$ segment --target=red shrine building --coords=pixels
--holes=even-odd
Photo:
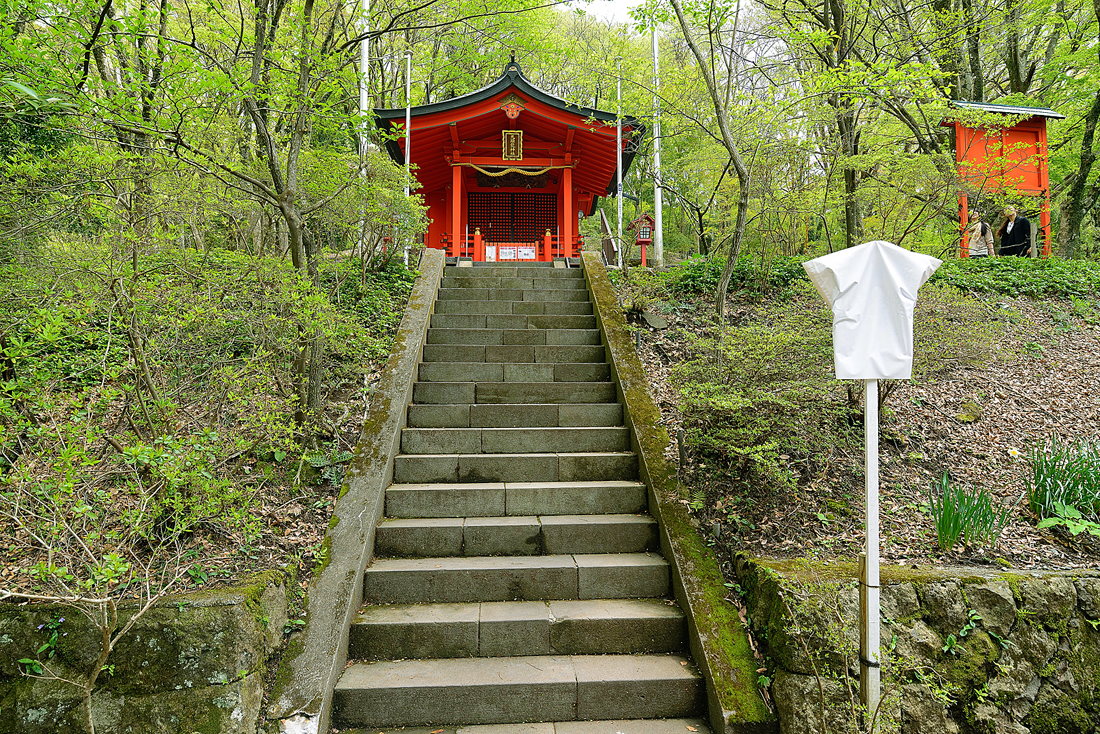
[[[388,137],[387,150],[396,163],[404,164],[407,144],[430,222],[424,245],[446,251],[448,257],[467,257],[477,261],[550,261],[557,257],[578,257],[582,244],[578,230],[579,219],[594,213],[599,197],[615,195],[617,183],[616,114],[572,105],[532,85],[512,56],[501,77],[484,88],[456,98],[411,108],[410,135],[403,136],[406,109],[376,109],[377,123]],[[622,117],[624,177],[634,157],[646,128],[633,117]]]
[[[941,126],[955,128],[957,169],[961,186],[958,194],[961,232],[960,257],[969,257],[967,231],[969,196],[1016,194],[1026,198],[1038,199],[1039,227],[1035,240],[1042,243],[1041,257],[1049,257],[1051,248],[1049,163],[1047,145],[1047,119],[1064,119],[1064,115],[1049,109],[954,101],[951,106],[963,112],[994,113],[1016,122],[1002,125],[988,122],[981,124],[968,123],[956,118],[942,121]]]

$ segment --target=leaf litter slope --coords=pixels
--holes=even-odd
[[[1025,497],[1029,448],[1054,436],[1067,441],[1096,438],[1100,419],[1100,307],[1094,304],[984,294],[980,300],[1004,327],[997,333],[990,358],[945,363],[940,371],[915,381],[899,382],[884,411],[880,452],[880,487],[882,555],[883,563],[1007,564],[1020,569],[1095,567],[1100,546],[1085,533],[1073,538],[1059,529],[1038,529]],[[863,545],[862,415],[852,411],[848,422],[856,428],[855,440],[838,441],[825,456],[815,457],[812,470],[800,475],[794,454],[779,454],[794,467],[797,484],[788,488],[734,477],[729,464],[692,452],[682,475],[689,490],[684,502],[691,505],[702,532],[718,536],[722,550],[776,557],[854,558]],[[684,426],[683,397],[675,368],[694,356],[692,341],[714,335],[713,304],[702,299],[694,301],[646,302],[650,311],[659,311],[670,323],[668,330],[649,330],[642,319],[634,320],[643,331],[641,356],[652,376],[651,387],[671,435]],[[995,547],[957,547],[947,554],[940,551],[928,511],[928,487],[945,472],[964,486],[987,490],[997,502],[1017,505]],[[730,303],[730,324],[750,319],[769,305],[737,297]],[[625,287],[624,303],[636,302]],[[670,446],[669,459],[678,460],[674,446]]]

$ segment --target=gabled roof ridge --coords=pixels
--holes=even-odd
[[[1030,107],[998,103],[987,103],[959,100],[951,100],[950,105],[957,108],[964,108],[979,109],[985,111],[1006,114],[1029,114],[1033,116],[1044,117],[1054,119],[1065,119],[1065,115],[1045,107]]]
[[[512,87],[526,93],[535,99],[556,108],[570,113],[603,121],[614,121],[616,117],[615,113],[573,104],[542,89],[525,77],[519,64],[514,57],[505,65],[504,72],[496,80],[478,89],[453,98],[423,105],[413,106],[410,111],[412,116],[426,115],[458,109],[467,105],[488,99]],[[405,107],[398,108],[377,108],[373,111],[379,119],[379,126],[386,126],[383,121],[396,120],[405,116]],[[628,125],[640,134],[644,134],[646,127],[636,118],[629,115],[622,115],[624,125]]]

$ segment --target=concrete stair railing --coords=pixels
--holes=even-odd
[[[647,513],[647,496],[607,362],[582,271],[539,265],[478,264],[474,267],[445,268],[394,465],[393,485],[386,490],[385,517],[376,531],[373,559],[362,580],[364,605],[348,634],[349,665],[335,687],[332,724],[342,730],[430,726],[471,732],[493,723],[494,734],[662,734],[707,733],[704,683],[688,653],[686,617],[671,599],[669,564],[660,556],[657,523]]]

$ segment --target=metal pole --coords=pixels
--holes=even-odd
[[[655,267],[663,267],[663,193],[660,182],[661,178],[661,169],[660,78],[656,13],[652,20],[652,48],[654,83],[654,202],[655,228],[653,234]]]
[[[362,38],[360,42],[359,109],[361,120],[361,127],[359,133],[359,151],[363,164],[368,153],[368,140],[370,104],[369,97],[369,28],[370,0],[363,0],[362,16],[361,20]],[[364,216],[359,223],[360,238],[359,251],[362,256],[366,251],[367,234],[366,229],[366,220]],[[365,165],[360,172],[361,177],[365,177],[366,171]]]
[[[874,717],[879,706],[881,692],[880,687],[881,677],[879,647],[880,634],[879,573],[879,510],[878,501],[879,479],[878,454],[878,379],[867,379],[865,383],[865,416],[866,548],[860,559],[861,563],[860,656],[860,688],[861,702],[865,707],[868,724]]]
[[[622,126],[621,83],[622,79],[621,70],[622,57],[618,55],[616,59],[617,69],[617,113],[616,117],[617,127],[616,145],[617,165],[616,173],[617,183],[617,264],[620,270],[623,266],[623,241],[622,237],[623,227],[623,208],[622,199],[623,193],[622,170]]]
[[[406,62],[406,105],[405,128],[405,165],[406,183],[404,191],[407,198],[410,194],[411,182],[411,69],[412,51],[410,49],[405,52]]]
[[[368,38],[369,28],[370,0],[363,0],[362,23],[361,21],[362,37],[360,44],[359,112],[361,116],[360,145],[360,154],[364,157],[367,153],[367,135],[369,127],[367,121],[370,112],[369,89],[369,42]]]

